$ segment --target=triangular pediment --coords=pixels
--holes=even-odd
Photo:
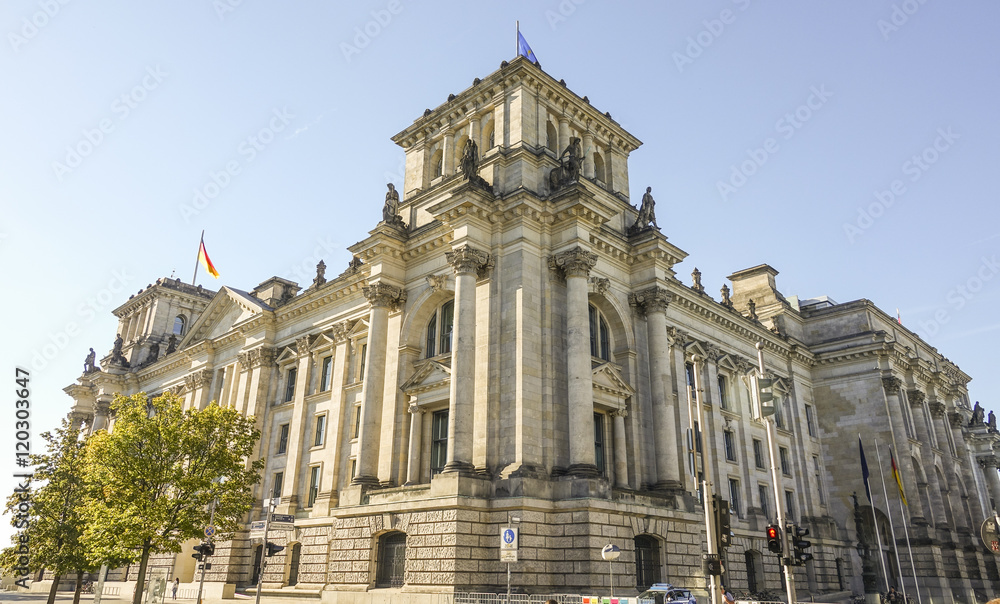
[[[368,329],[368,321],[365,319],[361,319],[356,321],[347,334],[348,339],[352,339],[357,336],[363,334],[367,333]]]
[[[275,360],[276,364],[281,364],[289,360],[298,357],[297,352],[293,346],[287,346],[282,349],[278,353]]]
[[[616,366],[610,363],[604,363],[593,368],[593,385],[594,389],[613,395],[622,399],[627,398],[635,394],[635,389],[628,384]]]
[[[185,347],[202,340],[209,340],[217,338],[231,331],[240,324],[252,319],[261,314],[272,310],[272,308],[246,293],[224,285],[208,305],[180,343],[181,348]]]
[[[409,395],[414,395],[444,386],[447,387],[450,383],[451,370],[449,366],[437,360],[427,359],[416,364],[414,372],[402,385],[400,390]]]

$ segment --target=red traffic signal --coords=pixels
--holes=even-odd
[[[778,526],[771,524],[766,527],[766,535],[769,551],[778,555],[782,554],[783,549],[781,539],[781,534]]]

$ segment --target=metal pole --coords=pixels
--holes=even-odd
[[[201,247],[203,244],[204,229],[201,234],[198,256],[196,258],[195,268],[192,280],[192,285],[195,285],[196,278],[198,270],[198,266],[200,262]]]
[[[908,552],[914,579],[914,589],[917,595],[918,604],[922,604],[922,599],[919,588],[911,546],[908,532],[907,521],[903,506],[902,499],[899,500],[900,513],[903,520],[904,532],[906,539]]]
[[[757,406],[757,412],[765,426],[767,437],[773,487],[778,524],[782,542],[782,558],[781,562],[785,577],[786,589],[790,604],[796,601],[795,585],[790,562],[789,541],[786,528],[786,511],[784,507],[782,483],[778,470],[778,465],[774,419],[763,416],[763,410],[756,388],[752,388],[752,397]],[[763,353],[763,342],[758,342],[756,346],[758,354],[758,370],[760,379],[764,379],[765,371]]]
[[[894,552],[897,564],[897,571],[899,572],[900,584],[904,603],[906,599],[905,583],[902,579],[902,573],[897,544],[894,529],[888,504],[888,498],[884,480],[884,476],[881,465],[881,458],[876,438],[875,445],[879,467],[880,479],[883,489],[883,493],[887,506],[887,516],[889,521],[893,547]]]
[[[264,571],[266,567],[267,549],[269,527],[272,514],[276,506],[276,497],[265,501],[266,514],[264,535],[261,553],[261,560],[255,600],[255,604],[260,604],[260,600]]]
[[[707,542],[707,548],[709,556],[719,556],[721,566],[721,556],[717,546],[718,542],[716,535],[717,529],[711,504],[713,497],[712,484],[709,480],[708,467],[707,461],[710,449],[707,443],[702,439],[702,447],[701,468],[703,477],[701,485],[703,510],[704,508]],[[702,358],[696,354],[693,358],[694,366],[694,404],[701,434],[705,434],[704,409],[702,403],[702,387],[701,380]],[[710,592],[712,599],[712,604],[719,604],[718,600],[719,594],[718,583],[716,575],[709,575]],[[695,446],[695,451],[697,451],[698,434],[694,432]]]
[[[610,597],[614,599],[613,586],[613,560],[609,560],[609,567],[610,589]]]
[[[205,555],[203,559],[202,564],[202,569],[197,598],[197,604],[202,604],[203,585],[205,580],[206,568],[209,556]],[[210,519],[209,526],[214,526],[214,515],[217,502],[217,499],[214,499],[211,506]],[[208,538],[209,543],[214,542],[214,534]]]
[[[511,597],[511,565],[508,560],[507,565],[507,594],[506,603],[509,604]],[[511,527],[510,514],[508,511],[508,524],[507,528],[510,529]]]

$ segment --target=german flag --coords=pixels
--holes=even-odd
[[[201,239],[198,257],[199,261],[208,273],[217,279],[219,275],[218,271],[216,270],[207,253],[203,239]]]

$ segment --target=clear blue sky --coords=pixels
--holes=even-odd
[[[0,16],[0,118],[4,135],[0,140],[0,275],[6,287],[0,372],[7,376],[7,421],[0,422],[0,442],[13,443],[13,367],[32,367],[34,442],[66,413],[72,400],[61,391],[79,376],[88,347],[109,353],[117,324],[109,311],[161,276],[191,279],[200,231],[222,279],[198,278],[209,288],[224,284],[248,290],[273,274],[308,284],[321,257],[336,276],[350,259],[345,249],[379,222],[386,181],[402,189],[402,152],[389,137],[514,56],[515,19],[544,69],[644,141],[629,162],[633,202],[652,185],[661,231],[691,256],[676,270],[685,283],[697,265],[709,292],[716,296],[727,274],[765,262],[779,270],[778,287],[787,297],[828,295],[841,302],[867,297],[925,337],[973,377],[971,397],[997,409],[996,335],[1000,334],[1000,210],[995,200],[1000,162],[998,3],[986,1],[764,2],[759,0],[622,3],[563,0],[527,2],[277,2],[227,0],[161,3],[7,0]],[[194,206],[195,190],[215,193],[212,177],[231,164],[239,169],[204,207]],[[0,466],[0,490],[10,492],[14,453],[11,443]],[[247,139],[274,125],[280,132],[251,152]]]

